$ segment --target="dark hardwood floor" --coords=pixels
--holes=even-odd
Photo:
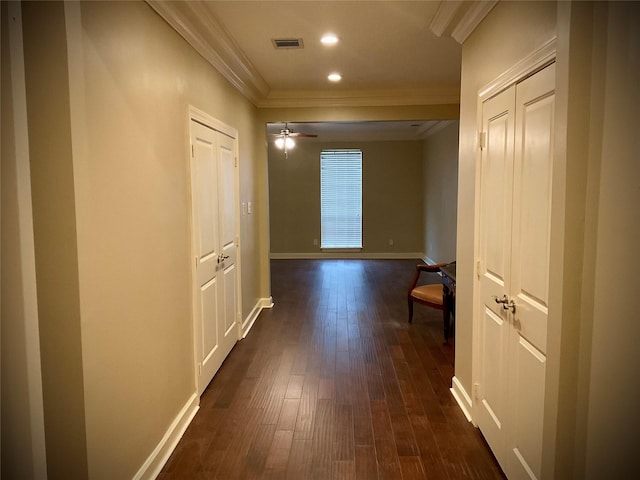
[[[443,345],[442,312],[416,305],[413,324],[407,322],[406,292],[418,261],[409,260],[272,260],[272,289],[275,307],[262,312],[246,339],[237,344],[202,397],[200,409],[158,478],[167,479],[441,479],[498,479],[505,478],[478,430],[467,421],[449,391],[453,372],[454,352],[453,339]]]

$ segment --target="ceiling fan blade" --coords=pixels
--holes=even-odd
[[[301,132],[291,132],[287,135],[291,137],[299,137],[314,138],[318,136],[317,134],[312,134]]]

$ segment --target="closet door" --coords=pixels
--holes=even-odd
[[[480,169],[480,260],[482,273],[480,277],[480,310],[478,314],[480,342],[480,387],[477,392],[478,397],[477,423],[499,462],[504,463],[505,435],[504,429],[508,416],[507,396],[508,368],[508,341],[510,333],[508,315],[502,304],[495,301],[506,296],[510,282],[513,174],[515,88],[514,86],[483,103],[483,129],[484,141]]]
[[[239,334],[237,319],[236,216],[237,197],[234,142],[231,137],[191,119],[190,127],[192,151],[191,160],[192,246],[194,254],[193,291],[194,336],[196,356],[196,373],[198,393],[202,394],[237,341]]]
[[[550,217],[551,213],[551,179],[553,154],[555,63],[516,85],[515,151],[514,162],[511,279],[508,295],[514,302],[515,312],[509,311],[512,326],[509,348],[509,381],[507,402],[511,408],[507,442],[508,448],[505,472],[510,479],[540,478],[545,375],[549,280]]]
[[[548,300],[549,256],[555,69],[553,64],[483,103],[483,130],[485,138],[481,157],[480,176],[479,255],[480,265],[478,322],[480,373],[477,391],[477,423],[508,478],[540,478],[545,375]]]

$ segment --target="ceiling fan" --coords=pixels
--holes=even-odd
[[[277,148],[284,150],[285,158],[287,158],[287,154],[288,150],[294,147],[295,143],[294,139],[295,137],[306,138],[313,138],[318,136],[315,134],[300,132],[295,132],[288,128],[288,123],[284,123],[284,128],[282,128],[278,134],[271,134],[276,137],[274,143]]]

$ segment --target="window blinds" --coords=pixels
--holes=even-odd
[[[362,151],[353,149],[344,150],[322,150],[321,158],[321,248],[362,248]]]

